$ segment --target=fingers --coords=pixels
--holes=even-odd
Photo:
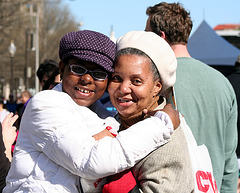
[[[162,110],[159,111],[162,111],[168,114],[173,124],[174,128],[174,129],[178,128],[178,127],[180,124],[179,114],[178,110],[174,109],[173,105],[169,103],[167,104],[166,104]],[[153,111],[151,110],[144,109],[143,112],[144,114],[145,112],[146,116],[154,116],[155,114],[158,110]]]
[[[107,136],[109,136],[113,138],[115,138],[115,137],[108,129],[104,129],[104,130],[92,136],[95,138],[96,142],[97,141]]]
[[[143,112],[145,114],[149,113],[148,112],[148,109],[144,109]]]
[[[172,104],[170,103],[169,103],[165,105],[164,108],[165,109],[174,109]]]
[[[172,107],[172,104],[171,103],[167,103],[164,107],[164,108],[167,107]]]
[[[18,115],[14,115],[11,119],[10,122],[12,126],[14,123],[15,123],[19,116]]]
[[[13,113],[9,113],[5,118],[4,117],[3,124],[7,122],[9,122],[9,121],[13,115]]]
[[[13,116],[13,113],[11,113],[7,115],[2,123],[2,131],[3,139],[5,147],[7,146],[11,146],[14,142],[16,138],[17,135],[16,130],[17,128],[14,126],[13,125],[16,120],[17,120],[18,116]]]
[[[2,123],[2,128],[3,132],[15,132],[14,135],[16,132],[17,130],[18,129],[14,126],[13,126],[16,121],[17,120],[19,116],[17,115],[13,115],[13,113],[9,113],[5,118]]]
[[[174,128],[174,129],[178,128],[178,127],[180,123],[179,114],[178,110],[174,109],[172,104],[168,104],[164,107],[163,111],[169,115],[172,121]]]
[[[12,126],[18,118],[18,115],[14,115],[13,113],[9,113],[5,118],[2,123],[2,125],[9,124]]]
[[[158,110],[151,110],[145,109],[142,111],[145,115],[145,117],[154,116],[157,111],[160,111]]]

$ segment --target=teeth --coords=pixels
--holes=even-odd
[[[79,90],[81,92],[86,93],[90,93],[90,91],[88,90],[77,88],[77,90]]]
[[[129,102],[131,100],[127,100],[120,98],[117,99],[121,102]]]

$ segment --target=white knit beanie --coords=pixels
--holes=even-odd
[[[133,31],[126,33],[124,36],[120,37],[117,41],[117,51],[118,51],[125,48],[134,48],[139,50],[142,51],[149,56],[156,66],[160,75],[161,78],[162,88],[161,92],[163,92],[167,89],[175,84],[176,79],[176,75],[177,61],[175,55],[173,51],[167,42],[162,38],[156,34],[152,32],[138,31]]]

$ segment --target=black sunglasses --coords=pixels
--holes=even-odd
[[[92,71],[88,70],[81,66],[74,64],[69,64],[71,72],[77,75],[81,76],[86,74],[90,74],[92,77],[93,78],[96,80],[105,80],[108,76],[109,75],[105,72],[97,70]]]

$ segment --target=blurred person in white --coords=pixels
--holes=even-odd
[[[6,100],[4,100],[4,97],[0,96],[0,122],[2,123],[6,116],[10,113],[7,109],[6,104]]]

